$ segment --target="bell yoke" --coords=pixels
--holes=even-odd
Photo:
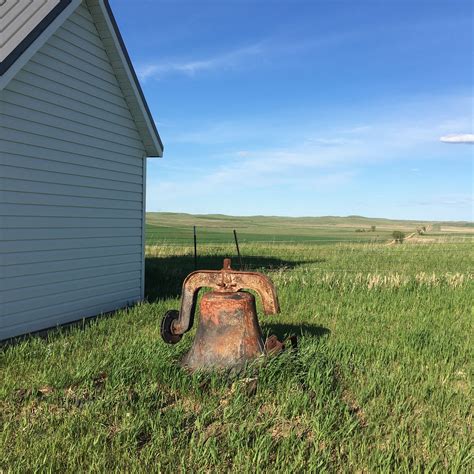
[[[183,334],[192,328],[199,290],[203,288],[212,288],[213,291],[203,294],[200,305],[200,321],[192,347],[183,359],[182,364],[192,370],[199,369],[226,368],[241,366],[266,352],[261,330],[258,322],[254,296],[242,289],[254,290],[260,296],[265,314],[277,314],[280,309],[275,289],[270,279],[261,273],[232,270],[230,259],[225,259],[222,270],[205,270],[193,272],[187,276],[183,283],[180,311],[170,310],[164,316],[161,327],[161,333],[165,342],[174,344],[180,341]]]

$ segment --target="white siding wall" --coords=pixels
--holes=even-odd
[[[0,133],[0,339],[44,328],[113,310],[141,299],[143,289],[143,266],[142,251],[144,196],[144,148],[87,8],[83,4],[35,55],[0,94],[0,104],[2,121]]]

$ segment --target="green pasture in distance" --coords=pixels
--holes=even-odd
[[[164,212],[162,213],[147,213],[146,242],[150,245],[158,243],[177,244],[193,243],[193,226],[197,227],[197,238],[199,243],[233,243],[233,229],[237,231],[239,242],[304,242],[325,243],[348,242],[379,242],[390,241],[393,230],[401,230],[408,235],[423,226],[432,229],[427,233],[432,237],[450,236],[463,239],[472,235],[472,224],[464,222],[438,223],[420,221],[394,220],[356,216],[340,217],[327,216],[323,217],[299,217],[247,216],[241,217],[221,215],[197,215]],[[375,225],[375,231],[371,230]]]

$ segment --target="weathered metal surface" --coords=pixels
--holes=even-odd
[[[265,352],[270,355],[276,355],[281,352],[285,349],[285,347],[284,343],[279,341],[276,335],[271,335],[266,339],[265,344]]]
[[[180,334],[173,334],[171,328],[174,321],[178,319],[180,313],[176,310],[168,310],[163,318],[161,325],[161,335],[165,342],[172,344],[174,344],[180,341],[183,336]]]
[[[283,342],[279,341],[276,335],[270,335],[265,342],[265,353],[268,355],[277,355],[286,349],[288,342],[290,343],[292,348],[295,349],[297,348],[297,338],[294,334],[283,341]]]
[[[256,358],[264,353],[264,346],[261,331],[258,323],[255,306],[255,299],[250,293],[244,292],[211,292],[205,294],[201,300],[199,325],[191,348],[182,361],[183,365],[191,369],[228,368],[242,365],[248,361]]]
[[[258,322],[254,296],[242,289],[250,289],[256,291],[262,300],[263,307],[265,314],[274,314],[279,312],[279,305],[274,286],[266,276],[258,273],[231,270],[230,259],[225,259],[223,269],[219,271],[199,271],[191,273],[184,281],[182,298],[180,311],[168,311],[162,323],[162,336],[167,343],[177,343],[182,335],[192,327],[198,293],[202,287],[211,288],[215,291],[204,294],[200,306],[200,321],[192,347],[183,359],[183,365],[192,370],[198,369],[225,368],[237,367],[266,353],[261,330]]]
[[[224,259],[223,269],[219,271],[205,270],[197,271],[189,274],[183,283],[181,305],[178,319],[173,322],[171,329],[173,334],[183,334],[192,328],[198,294],[199,290],[204,287],[211,288],[219,292],[237,292],[244,289],[250,289],[256,291],[260,296],[265,314],[275,314],[279,312],[279,305],[275,289],[269,278],[262,274],[254,272],[237,271],[232,269],[230,259]]]

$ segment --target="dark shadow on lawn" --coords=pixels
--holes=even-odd
[[[145,296],[147,300],[151,302],[162,299],[180,297],[183,281],[187,275],[195,270],[193,254],[184,256],[150,257],[146,257],[145,278]],[[243,260],[243,270],[252,271],[257,271],[262,270],[269,271],[281,269],[291,269],[303,264],[324,262],[324,259],[303,261],[297,262],[270,257],[247,256]],[[224,257],[220,255],[202,256],[198,258],[197,265],[198,270],[218,270],[222,268]],[[232,268],[239,270],[239,262],[237,258],[232,259]]]
[[[329,335],[331,331],[328,328],[321,326],[309,324],[302,324],[300,325],[296,324],[274,323],[267,323],[260,318],[260,323],[262,327],[262,331],[265,337],[274,333],[280,341],[295,334],[297,337],[304,336],[308,336],[318,338]]]
[[[185,277],[194,270],[194,258],[191,254],[187,256],[152,257],[146,258],[145,298],[151,302],[161,299],[181,297],[182,283]],[[113,317],[117,311],[90,317],[61,325],[0,341],[0,349],[4,349],[11,345],[15,345],[32,337],[45,338],[58,336],[72,330],[87,328],[90,324],[98,318]],[[297,262],[269,257],[248,256],[243,259],[243,270],[254,271],[264,270],[269,271],[281,269],[290,269],[304,264],[325,262],[325,259],[306,260]],[[301,326],[281,324],[273,325],[264,325],[264,334],[269,327],[270,334],[276,334],[279,338],[293,334],[299,335],[308,333],[317,336],[324,335],[320,331],[326,329],[305,325]],[[198,269],[205,269],[219,270],[222,266],[224,257],[220,255],[204,256],[198,258]],[[239,269],[238,259],[234,258],[232,262],[233,268]]]

